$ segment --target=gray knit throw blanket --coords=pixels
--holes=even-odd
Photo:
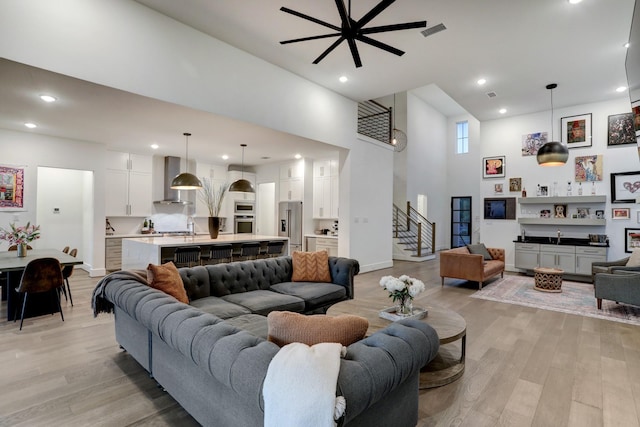
[[[105,298],[105,291],[107,286],[112,282],[116,280],[133,280],[146,285],[148,284],[146,270],[123,270],[114,272],[102,278],[97,284],[93,292],[91,304],[92,306],[94,317],[96,317],[100,313],[113,313],[113,304]]]

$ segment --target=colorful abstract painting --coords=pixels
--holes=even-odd
[[[593,155],[591,156],[579,156],[575,157],[575,182],[603,181],[603,155]]]
[[[20,209],[24,207],[24,169],[4,166],[0,166],[0,208],[18,208]]]

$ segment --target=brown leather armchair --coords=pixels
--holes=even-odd
[[[477,281],[480,289],[482,289],[483,283],[490,278],[499,274],[503,276],[505,265],[505,250],[501,248],[486,248],[493,259],[485,261],[482,255],[478,254],[471,254],[466,246],[452,249],[440,252],[440,274],[443,287],[445,277]]]

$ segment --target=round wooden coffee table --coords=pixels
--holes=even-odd
[[[421,370],[420,379],[420,389],[438,387],[453,382],[463,374],[465,367],[466,335],[466,322],[462,316],[451,310],[440,306],[427,305],[428,314],[421,320],[432,326],[438,335],[441,346],[437,357]],[[332,316],[343,314],[351,314],[365,317],[369,321],[368,336],[388,326],[393,322],[379,317],[379,311],[385,307],[379,301],[357,300],[348,300],[336,304],[330,307],[326,314]],[[453,343],[461,339],[459,356],[453,354],[448,344]]]

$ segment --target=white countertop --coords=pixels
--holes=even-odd
[[[144,237],[137,235],[133,240],[138,244],[145,244],[164,247],[191,245],[210,245],[228,243],[233,243],[276,240],[288,240],[288,237],[278,236],[257,235],[245,233],[239,234],[219,234],[217,239],[213,239],[207,234],[192,236],[176,236],[164,237],[161,235],[148,235]]]
[[[328,235],[322,234],[305,234],[304,237],[321,238],[338,239],[339,236],[338,235],[334,235],[326,234]]]

